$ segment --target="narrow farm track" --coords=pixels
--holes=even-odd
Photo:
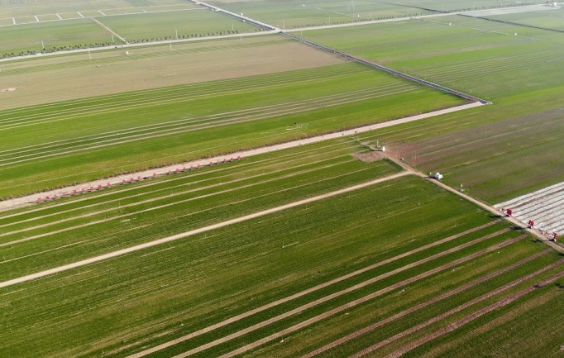
[[[198,234],[206,232],[249,220],[285,210],[328,198],[357,190],[387,181],[411,174],[407,172],[401,172],[396,174],[339,190],[272,208],[222,222],[175,235],[109,253],[66,265],[43,271],[22,277],[6,281],[0,283],[0,288],[6,287],[65,271],[75,268],[85,266],[93,263],[102,261],[166,243],[174,241]]]
[[[453,309],[443,313],[433,318],[371,346],[357,353],[350,356],[349,358],[359,358],[377,350],[391,343],[407,336],[434,323],[438,322],[475,304],[490,298],[522,283],[551,269],[558,267],[564,263],[564,258],[558,261],[534,272],[526,275],[514,281],[497,288],[483,295],[473,299]],[[470,316],[476,318],[492,310],[509,303],[527,293],[531,292],[536,287],[532,286],[515,294],[505,298],[495,304],[489,306],[489,310],[485,309],[480,310]],[[422,340],[411,344],[387,356],[387,358],[398,357],[422,344],[439,336],[437,333],[431,335]],[[450,325],[440,331],[446,333],[461,326],[461,324]],[[550,282],[564,276],[563,272],[546,281]]]
[[[305,145],[354,135],[400,124],[407,123],[423,119],[476,107],[484,105],[479,102],[472,103],[431,112],[423,114],[356,128],[349,130],[302,139],[277,145],[268,146],[250,150],[233,153],[229,157],[247,157]],[[62,196],[66,193],[86,187],[97,187],[100,185],[106,186],[109,182],[111,185],[120,184],[125,180],[129,180],[132,176],[150,177],[154,174],[161,175],[166,174],[183,166],[201,166],[224,159],[229,156],[218,157],[190,162],[132,174],[117,176],[109,179],[92,182],[51,191],[42,194],[53,198],[55,195]],[[14,199],[11,199],[0,202],[0,211],[6,210],[36,202],[37,198],[35,194]]]
[[[387,324],[435,303],[457,294],[475,286],[509,271],[548,253],[552,252],[551,248],[543,251],[503,268],[485,275],[479,278],[465,284],[451,291],[447,292],[435,297],[432,299],[416,305],[412,307],[362,329],[328,344],[309,353],[300,358],[311,358],[322,353],[338,346]]]
[[[490,312],[507,305],[533,291],[541,287],[551,283],[563,277],[564,277],[564,271],[543,281],[536,285],[529,287],[499,301],[489,306],[479,310],[468,316],[456,322],[451,324],[429,336],[408,345],[386,356],[386,358],[396,358],[420,346],[441,336],[453,331],[478,318]],[[558,263],[562,263],[561,259]]]
[[[220,322],[174,340],[133,355],[129,358],[141,357],[167,348],[209,332],[274,307],[301,297],[329,286],[343,281],[382,266],[425,250],[447,242],[451,241],[493,225],[500,222],[497,220],[482,225],[431,243],[379,262],[348,274],[326,282],[308,289],[270,303]]]
[[[404,266],[375,277],[309,303],[224,337],[208,343],[176,356],[173,358],[180,358],[187,357],[241,336],[301,312],[318,305],[399,273],[476,244],[500,235],[508,230],[503,230],[487,235]],[[262,344],[312,324],[354,306],[406,285],[482,255],[521,240],[524,236],[508,240],[451,262],[373,293],[362,298],[346,304],[282,331],[240,348],[220,357],[225,358],[240,354],[257,347]],[[139,358],[190,339],[196,336],[188,335],[145,351],[130,356],[127,358]],[[206,332],[202,330],[201,332],[195,332],[198,336]]]
[[[509,240],[454,261],[395,284],[358,299],[314,317],[281,331],[270,335],[266,337],[228,353],[220,356],[220,358],[230,358],[256,348],[261,345],[289,334],[334,315],[371,300],[377,297],[434,274],[492,251],[504,247],[522,239],[526,236],[524,236]],[[184,353],[174,356],[174,358],[184,358],[247,333],[272,323],[275,319],[271,319],[228,336]],[[285,315],[291,313],[291,311],[284,314]],[[127,358],[133,358],[133,356]]]

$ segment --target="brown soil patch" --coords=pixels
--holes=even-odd
[[[354,152],[353,157],[364,162],[368,162],[369,163],[384,159],[387,156],[381,151],[371,151],[373,152],[365,153],[355,153]]]

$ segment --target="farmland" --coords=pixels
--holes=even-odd
[[[28,193],[41,189],[79,182],[130,171],[253,147],[366,124],[379,122],[463,103],[460,99],[394,78],[357,64],[342,63],[331,66],[199,83],[61,102],[54,106],[50,104],[26,107],[0,112],[0,130],[10,131],[10,139],[1,144],[2,196]],[[404,101],[410,101],[410,107],[397,106]]]
[[[322,354],[334,356],[336,352],[356,352],[375,343],[374,336],[383,338],[423,322],[446,309],[464,306],[440,323],[453,321],[563,271],[558,256],[526,240],[527,236],[422,179],[407,175],[357,190],[163,244],[139,250],[104,261],[0,289],[6,332],[0,340],[3,351],[15,356],[27,357],[31,340],[34,355],[57,356],[129,355],[163,343],[156,356],[170,356],[194,349],[202,351],[194,356],[215,356],[241,348],[251,356],[301,355],[319,349],[336,339],[387,318],[391,325],[378,330]],[[397,173],[399,168],[386,160],[366,164],[353,158],[350,153],[366,151],[353,140],[342,139],[149,181],[6,213],[2,219],[3,281],[198,228],[268,208]],[[553,296],[557,288],[549,285],[525,297],[532,300],[536,295]],[[425,308],[400,320],[392,318],[417,304]],[[391,352],[413,340],[407,337],[387,347]],[[444,301],[430,302],[441,293],[449,296],[447,308]],[[245,347],[263,337],[267,341],[255,349]],[[270,335],[288,330],[282,337],[286,345]],[[434,324],[418,333],[424,336],[436,329]],[[236,332],[238,338],[216,341]],[[216,328],[206,333],[196,333],[215,324]],[[301,328],[295,327],[309,319],[314,320]],[[192,339],[182,338],[191,333],[198,334]],[[230,323],[223,322],[230,317],[238,317]],[[167,344],[178,337],[178,344]],[[476,304],[464,304],[477,298]]]
[[[0,21],[17,23],[0,28],[0,37],[13,38],[3,30],[22,29],[5,50],[19,46],[49,28],[59,48],[110,35],[113,46],[0,61],[0,198],[6,200],[0,208],[0,356],[5,357],[302,357],[539,357],[562,356],[564,263],[563,248],[483,203],[516,205],[515,215],[523,213],[558,230],[564,166],[562,110],[564,38],[553,22],[548,30],[524,23],[561,10],[531,12],[536,8],[496,1],[402,0],[393,4],[369,1],[211,1],[218,6],[291,32],[330,49],[281,34],[267,33],[219,12],[179,0],[77,1],[48,0],[41,3],[0,0]],[[357,62],[348,54],[494,102],[487,105],[467,101]],[[503,7],[505,15],[467,10]],[[516,20],[509,24],[472,16],[489,16]],[[444,184],[422,173],[443,172]],[[341,27],[312,30],[308,27],[332,23]],[[391,19],[415,14],[434,14],[413,19]],[[383,19],[381,23],[359,24],[367,19]]]

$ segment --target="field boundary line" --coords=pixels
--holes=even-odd
[[[487,274],[463,285],[451,291],[447,292],[415,306],[384,319],[353,333],[334,341],[303,356],[300,358],[311,358],[328,350],[338,346],[360,336],[370,332],[382,326],[398,319],[428,306],[439,301],[461,292],[476,285],[498,276],[541,256],[542,256],[553,251],[549,248],[538,253],[495,271]]]
[[[89,17],[89,18],[100,26],[105,29],[112,34],[117,37],[126,44],[129,44],[129,42],[124,38],[117,33],[101,22],[94,17]],[[105,14],[102,15],[106,16]]]
[[[389,258],[342,276],[312,287],[287,297],[280,299],[217,323],[197,331],[146,350],[133,355],[127,358],[138,358],[169,347],[222,327],[268,309],[290,301],[316,291],[358,275],[368,271],[411,255],[424,250],[461,237],[474,232],[493,225],[500,222],[500,220],[496,220],[485,224],[462,232],[406,252],[396,256]]]
[[[274,339],[279,338],[334,315],[355,306],[392,291],[398,288],[434,274],[487,253],[509,245],[518,241],[527,235],[525,235],[499,243],[470,255],[469,255],[410,278],[374,292],[368,295],[306,320],[281,331],[275,333],[220,356],[219,358],[230,358],[253,349]],[[262,322],[253,326],[194,349],[190,351],[174,356],[173,358],[184,358],[227,341],[268,325],[273,319]],[[292,311],[283,314],[284,316]],[[134,356],[126,358],[133,358]]]
[[[174,241],[198,234],[225,227],[231,225],[285,210],[339,195],[361,189],[412,174],[412,173],[404,171],[399,173],[342,189],[328,193],[279,206],[261,211],[215,224],[174,235],[109,253],[72,263],[32,274],[2,282],[0,282],[0,288],[6,287],[62,272],[79,267],[102,261],[155,246]]]
[[[485,294],[475,298],[461,305],[395,335],[352,355],[348,358],[358,358],[370,353],[386,345],[404,337],[430,325],[446,318],[490,297],[514,287],[523,282],[547,271],[564,263],[564,258],[557,261],[538,270],[523,276],[518,279],[497,288]],[[415,348],[420,345],[437,337],[433,335],[428,336],[414,344],[419,343],[418,345],[411,344],[386,356],[386,358],[397,357],[406,352]],[[484,314],[496,308],[501,307],[498,303],[503,302],[509,303],[518,297],[511,299],[511,295],[486,308],[494,307],[489,310],[482,313],[480,315]],[[443,334],[460,327],[455,324],[450,324],[445,328],[437,332],[441,332],[446,329]],[[536,285],[522,291],[526,293],[536,289]],[[482,309],[467,317],[471,317],[486,309]],[[564,271],[558,275],[564,276]],[[405,347],[410,347],[407,351]],[[480,316],[475,316],[474,319]]]
[[[116,176],[111,178],[103,179],[50,191],[28,195],[17,198],[0,201],[0,211],[11,209],[35,203],[38,195],[54,197],[55,196],[63,196],[64,193],[75,190],[79,190],[84,187],[98,187],[99,184],[105,186],[108,182],[112,185],[122,184],[123,179],[127,181],[133,176],[152,177],[154,172],[160,175],[167,174],[169,170],[174,170],[179,167],[193,165],[208,166],[210,162],[214,162],[218,160],[222,160],[228,157],[244,157],[260,155],[280,150],[293,148],[320,142],[354,135],[388,127],[411,122],[481,106],[484,104],[477,102],[443,109],[421,114],[359,127],[311,137],[263,147],[235,152],[228,155],[220,155],[206,159],[202,159],[168,166],[160,168]]]
[[[564,272],[561,272],[550,277],[535,285],[529,287],[502,299],[497,302],[479,310],[471,314],[456,322],[452,323],[428,336],[395,351],[385,357],[386,358],[396,358],[436,338],[453,331],[470,322],[494,310],[507,305],[521,297],[558,279],[564,277]],[[539,274],[562,263],[564,259],[563,259],[540,270]],[[524,281],[524,280],[519,279],[513,286]],[[356,355],[351,357],[359,357],[361,357]]]

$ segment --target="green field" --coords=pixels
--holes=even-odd
[[[336,357],[562,357],[564,257],[528,231],[456,194],[456,189],[493,204],[564,180],[563,111],[564,33],[537,28],[539,13],[504,14],[513,24],[441,13],[526,4],[507,1],[403,0],[391,3],[363,0],[211,1],[215,5],[282,28],[304,27],[300,37],[493,102],[487,105],[367,132],[288,149],[277,148],[277,144],[464,104],[462,99],[393,76],[277,34],[200,40],[202,36],[254,32],[257,28],[180,0],[67,1],[57,0],[0,0],[0,21],[41,21],[37,24],[0,27],[0,31],[22,31],[0,34],[0,49],[9,49],[38,35],[52,34],[59,48],[108,31],[88,17],[93,17],[131,42],[164,41],[180,38],[197,40],[21,59],[0,62],[0,199],[33,193],[26,205],[0,213],[0,357],[250,358],[267,357],[331,358]],[[136,171],[221,155],[227,160],[199,167],[180,164],[166,175],[141,174]],[[96,190],[88,181],[128,173],[132,180]],[[352,22],[432,13],[440,16],[363,25]],[[270,145],[277,150],[236,159],[235,151]],[[43,191],[81,183],[58,198],[46,200]],[[448,188],[409,167],[425,172],[440,171]],[[346,23],[344,27],[307,31],[307,26]],[[551,18],[546,27],[558,31],[558,18]]]
[[[487,18],[496,21],[504,21],[516,24],[538,28],[553,30],[560,32],[564,32],[564,11],[560,8],[556,9],[528,13],[506,14],[508,15],[488,16]]]
[[[48,52],[81,48],[96,47],[102,45],[121,44],[120,40],[116,38],[112,41],[111,34],[90,19],[77,19],[75,20],[40,23],[6,27],[1,29],[0,34],[0,58],[5,57],[19,56],[44,52]]]
[[[0,146],[1,196],[23,194],[43,189],[166,164],[275,143],[430,111],[463,103],[460,99],[400,80],[357,64],[342,64],[311,69],[208,82],[98,97],[10,110],[0,112],[0,131],[11,134]],[[407,101],[410,107],[397,106]]]
[[[97,19],[130,42],[140,42],[166,40],[172,40],[176,39],[176,31],[178,31],[178,39],[197,37],[202,36],[225,35],[237,33],[242,33],[254,31],[259,31],[258,27],[249,23],[244,23],[231,17],[202,8],[198,8],[187,11],[166,12],[104,17]]]
[[[425,308],[327,352],[323,356],[344,356],[411,327],[545,267],[544,271],[439,321],[444,325],[562,271],[564,266],[547,267],[558,259],[558,255],[540,251],[544,248],[474,206],[420,178],[407,176],[153,247],[0,289],[4,331],[0,343],[6,356],[81,357],[105,355],[123,357],[195,332],[197,336],[161,349],[149,356],[169,357],[211,343],[210,347],[193,356],[202,357],[218,356],[265,337],[265,344],[246,350],[248,356],[297,356],[321,347],[331,341],[420,304]],[[1,220],[2,282],[7,280],[186,231],[397,173],[399,168],[387,160],[365,163],[352,158],[351,153],[367,151],[352,138],[345,139],[250,158],[236,162],[133,184],[4,213]],[[551,284],[526,298],[533,299],[539,294],[552,295],[559,290]],[[412,336],[385,347],[389,352],[411,342]],[[287,329],[282,343],[267,336]],[[233,333],[241,336],[222,343],[215,341]],[[295,294],[296,298],[289,298],[266,309],[264,305]],[[429,302],[435,297],[449,293],[448,301]],[[423,336],[437,328],[434,324],[419,332]],[[291,328],[309,319],[315,319],[301,329]],[[214,324],[219,325],[207,333],[196,333]],[[225,324],[225,318],[244,316]],[[246,335],[240,330],[255,326]]]
[[[48,16],[55,20],[60,19],[55,15],[58,14],[63,18],[81,18],[80,13],[85,17],[94,16],[102,16],[101,11],[107,15],[118,14],[163,11],[180,10],[184,9],[195,8],[195,4],[189,2],[178,0],[75,0],[71,2],[64,0],[19,1],[8,0],[0,2],[0,18],[15,18],[18,25],[25,20],[37,16],[42,19]]]
[[[162,41],[168,39],[175,39],[178,30],[178,39],[258,31],[258,27],[205,9],[192,3],[178,0],[100,1],[80,0],[72,3],[64,2],[34,3],[0,3],[0,58],[5,58],[47,52],[101,47],[124,44],[118,36],[113,36],[108,30],[97,23],[99,21],[130,42]]]
[[[491,203],[496,203],[564,180],[562,148],[559,133],[564,129],[561,125],[562,114],[558,98],[564,89],[561,75],[564,71],[564,65],[557,59],[563,56],[564,35],[544,30],[508,25],[467,17],[441,17],[440,21],[407,21],[399,23],[359,26],[345,30],[324,30],[304,32],[304,37],[413,75],[490,100],[493,105],[422,122],[365,135],[364,140],[385,142],[409,162],[425,172],[438,171],[445,174],[446,182],[457,188],[462,184],[466,191]]]
[[[363,0],[354,2],[337,0],[321,1],[300,1],[296,0],[288,1],[277,1],[268,0],[264,1],[241,2],[223,1],[216,1],[212,3],[233,12],[240,13],[282,29],[354,22],[361,21],[426,14],[430,12],[418,8]]]

